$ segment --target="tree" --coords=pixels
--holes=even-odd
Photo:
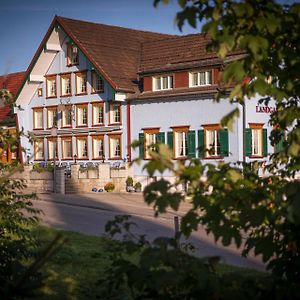
[[[153,160],[146,165],[149,174],[159,171],[171,170],[178,178],[177,182],[173,185],[163,179],[149,185],[144,192],[146,202],[153,204],[159,214],[164,212],[168,206],[176,209],[183,198],[181,194],[172,192],[173,187],[183,183],[188,185],[187,195],[192,199],[193,208],[183,217],[181,227],[182,233],[188,236],[201,224],[205,225],[208,232],[212,232],[217,240],[221,239],[223,244],[227,245],[233,241],[239,246],[243,247],[243,254],[247,255],[251,249],[257,254],[261,254],[268,267],[276,277],[286,278],[296,286],[300,281],[300,182],[294,179],[296,173],[300,171],[300,108],[299,104],[300,84],[298,71],[300,66],[299,52],[300,46],[300,4],[283,5],[275,1],[253,0],[248,1],[218,0],[178,0],[182,10],[175,16],[180,29],[186,21],[195,28],[199,21],[203,23],[202,32],[211,36],[211,42],[207,50],[217,52],[220,58],[225,58],[230,51],[241,51],[244,55],[239,59],[224,65],[222,78],[225,84],[235,84],[229,96],[224,100],[224,90],[217,95],[216,101],[237,101],[243,105],[244,99],[259,94],[262,102],[268,103],[271,98],[275,100],[277,109],[270,117],[270,123],[274,128],[271,134],[271,144],[276,145],[285,132],[286,138],[282,152],[272,155],[270,163],[266,167],[266,176],[262,177],[258,176],[258,164],[251,165],[245,163],[240,167],[227,164],[213,165],[204,165],[196,160],[192,160],[183,165],[174,163],[168,150],[163,145],[159,146],[158,153],[152,152]],[[222,119],[222,125],[229,125],[233,118],[237,116],[237,111],[233,111]],[[168,0],[154,0],[155,6],[160,2],[168,3]],[[241,244],[244,237],[245,243]]]

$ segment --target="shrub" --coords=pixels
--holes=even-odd
[[[115,185],[111,182],[109,182],[105,184],[104,188],[107,192],[111,192],[115,189]]]
[[[135,190],[141,190],[142,186],[140,182],[136,182],[134,188],[135,186]]]
[[[126,180],[126,186],[133,186],[133,178],[129,176],[128,176]]]

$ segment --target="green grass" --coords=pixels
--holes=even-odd
[[[102,294],[104,288],[97,284],[104,274],[104,269],[110,262],[108,258],[110,241],[104,238],[92,236],[88,236],[80,233],[63,231],[45,227],[37,227],[33,231],[43,246],[46,246],[54,239],[58,232],[62,233],[67,240],[62,246],[47,262],[43,269],[46,276],[46,285],[41,292],[45,295],[38,299],[101,299],[96,297]]]
[[[90,236],[74,232],[64,231],[46,227],[39,226],[33,230],[34,235],[38,238],[42,246],[46,247],[55,237],[59,232],[66,238],[66,242],[62,246],[47,262],[43,269],[44,274],[46,275],[45,286],[42,290],[42,296],[38,298],[39,300],[72,299],[84,300],[91,299],[107,299],[101,296],[107,287],[96,284],[99,280],[105,278],[105,268],[111,264],[109,255],[114,247],[114,242],[102,237]],[[234,272],[245,274],[245,273],[253,276],[262,275],[263,273],[256,271],[224,264],[218,266],[218,273],[223,274]]]

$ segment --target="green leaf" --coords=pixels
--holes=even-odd
[[[235,120],[235,119],[239,117],[240,113],[238,108],[236,108],[230,112],[221,119],[221,123],[222,127],[226,127],[231,131],[233,131],[233,127]]]

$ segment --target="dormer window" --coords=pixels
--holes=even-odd
[[[67,66],[71,66],[76,65],[79,63],[79,57],[78,52],[79,54],[78,47],[75,45],[68,44],[67,49]]]
[[[208,70],[210,71],[192,72],[190,74],[190,86],[193,87],[209,85],[213,84],[212,83],[212,70]]]
[[[153,79],[153,88],[155,91],[164,90],[172,89],[173,87],[173,76],[171,75],[163,75],[165,76],[161,76],[155,77]]]

